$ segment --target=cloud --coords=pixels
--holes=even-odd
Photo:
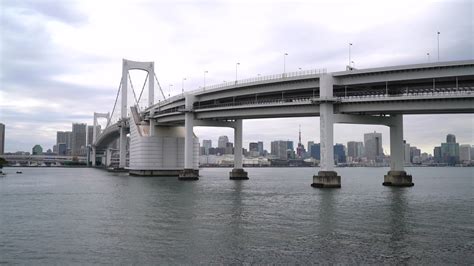
[[[441,31],[440,60],[457,60],[474,58],[472,1],[417,2],[405,1],[391,3],[364,1],[352,4],[330,3],[323,1],[272,2],[231,1],[227,2],[205,1],[114,1],[113,6],[107,1],[5,1],[1,2],[0,120],[7,125],[7,151],[28,150],[36,143],[48,147],[54,143],[56,130],[69,130],[72,122],[92,122],[92,112],[110,112],[113,106],[121,73],[121,58],[155,62],[156,73],[166,95],[181,93],[183,84],[186,91],[197,89],[204,84],[204,70],[208,71],[205,78],[207,85],[235,79],[236,62],[240,63],[238,70],[238,79],[283,72],[284,52],[289,54],[286,58],[286,70],[326,68],[330,71],[343,70],[348,61],[348,43],[352,41],[352,59],[360,68],[427,62],[426,52],[431,52],[433,61],[437,52],[436,32]],[[473,115],[405,116],[405,136],[409,142],[429,152],[431,146],[443,141],[446,133],[456,133],[459,141],[472,142],[473,129],[465,121],[472,121]],[[244,120],[244,142],[263,140],[268,150],[271,139],[288,139],[297,141],[298,125],[302,124],[303,144],[310,140],[319,141],[319,118],[314,118]],[[386,151],[388,147],[388,128],[356,125],[336,125],[335,130],[335,142],[344,143],[350,140],[363,140],[363,133],[375,130],[384,134],[383,143]],[[216,142],[219,135],[234,135],[230,129],[197,128],[196,132],[201,139],[211,138]],[[131,73],[133,84],[139,94],[144,75]]]

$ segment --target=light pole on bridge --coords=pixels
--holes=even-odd
[[[171,87],[173,87],[173,85],[171,84],[169,84],[169,96],[170,98],[171,91]]]
[[[184,94],[184,81],[188,80],[185,78],[183,78],[182,81],[182,94]]]
[[[238,76],[238,71],[237,73],[238,70],[238,66],[241,64],[238,62],[236,63],[235,78],[235,84],[237,84]]]
[[[351,46],[354,44],[350,43],[349,43],[349,66],[351,66]]]
[[[205,89],[206,83],[206,75],[208,72],[206,69],[204,72],[203,87],[203,89]]]
[[[437,49],[438,47],[437,52],[437,57],[438,63],[440,59],[439,48],[439,43],[440,33],[438,30],[437,35]]]
[[[430,53],[428,53],[430,52],[426,53],[428,59],[428,63],[430,63]]]
[[[282,66],[284,66],[283,70],[283,74],[287,73],[286,72],[286,56],[288,56],[288,53],[284,53],[284,65]]]

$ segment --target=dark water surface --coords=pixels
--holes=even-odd
[[[180,182],[174,177],[135,177],[93,169],[39,168],[22,168],[23,174],[15,174],[16,168],[6,168],[7,176],[0,179],[0,263],[39,264],[94,264],[98,263],[129,264],[290,263],[399,264],[474,264],[474,168],[408,168],[414,179],[415,186],[410,188],[390,188],[381,185],[386,168],[340,168],[336,170],[342,177],[342,188],[330,190],[315,189],[310,186],[315,168],[248,168],[250,181],[228,181],[228,169],[201,169],[200,181],[193,182]]]

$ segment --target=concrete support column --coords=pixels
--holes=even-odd
[[[107,148],[106,151],[106,160],[105,165],[107,169],[111,164],[112,157],[112,153],[110,148]]]
[[[242,150],[243,142],[243,126],[242,119],[235,119],[234,138],[235,145],[234,152],[234,167],[232,171],[230,173],[230,179],[233,180],[247,180],[248,178],[248,173],[243,170],[243,154]]]
[[[190,95],[186,95],[185,102],[185,130],[184,165],[184,169],[180,174],[178,180],[198,180],[199,175],[198,170],[194,170],[194,135],[193,131],[194,123],[194,115],[193,111],[194,96]]]
[[[119,168],[123,168],[122,169],[126,167],[126,142],[127,138],[124,125],[120,129],[120,135],[119,160]]]
[[[156,123],[155,120],[150,118],[149,125],[149,136],[154,136],[156,135],[156,131],[155,127]]]
[[[412,181],[412,176],[407,174],[404,170],[404,154],[403,131],[403,115],[392,115],[393,121],[390,127],[390,138],[391,162],[390,171],[384,176],[384,180],[383,185],[388,186],[393,186],[404,187],[413,186],[414,184]]]
[[[96,149],[93,145],[91,148],[91,156],[92,166],[95,167],[96,165]]]
[[[341,179],[334,170],[334,152],[333,148],[334,144],[333,128],[334,124],[333,89],[334,81],[332,76],[328,74],[323,74],[320,78],[320,97],[323,102],[320,105],[320,154],[321,160],[320,165],[321,169],[318,174],[313,176],[313,181],[312,186],[319,188],[341,188]]]

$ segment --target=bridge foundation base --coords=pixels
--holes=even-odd
[[[412,181],[412,176],[407,174],[405,171],[390,171],[384,176],[384,180],[383,184],[384,186],[405,187],[410,187],[415,185]]]
[[[248,180],[248,173],[242,169],[231,169],[233,170],[229,173],[230,179],[231,180]]]
[[[199,170],[191,169],[185,169],[181,171],[180,172],[178,178],[179,180],[186,181],[190,181],[199,180]]]
[[[319,171],[318,174],[313,176],[313,182],[310,186],[317,188],[341,188],[341,177],[337,175],[338,174],[334,171]]]
[[[129,174],[135,176],[179,176],[181,170],[129,170]]]

